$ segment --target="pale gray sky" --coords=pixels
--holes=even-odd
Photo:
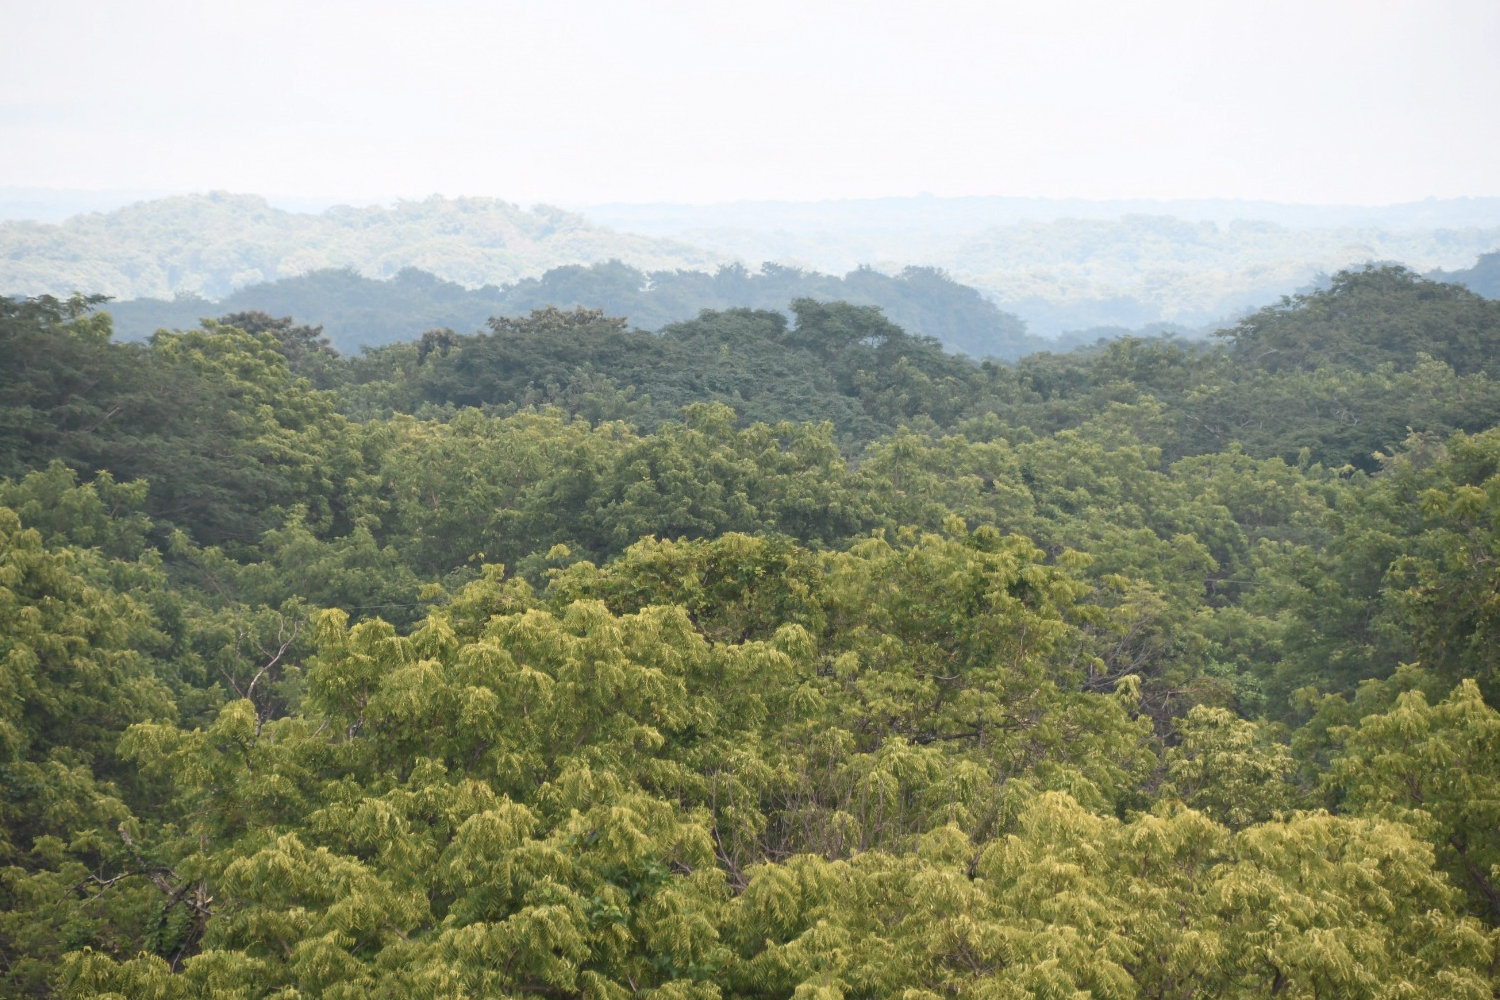
[[[356,200],[441,193],[566,202],[866,197],[904,194],[1183,198],[1215,197],[1370,204],[1500,192],[1500,0],[1212,0],[992,2],[644,2],[587,0],[526,3],[429,0],[422,2],[0,0],[10,40],[0,74],[0,186],[237,191]]]

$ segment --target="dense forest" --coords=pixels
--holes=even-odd
[[[481,334],[434,328],[414,340],[341,354],[316,326],[255,310],[125,343],[99,297],[0,299],[0,728],[0,994],[19,997],[480,998],[906,1000],[1034,998],[1489,998],[1500,990],[1500,303],[1395,266],[1358,269],[1249,315],[1208,342],[1129,337],[1003,364],[956,356],[869,304],[798,297],[788,309],[720,308],[646,332],[592,304],[492,317]]]
[[[758,308],[786,312],[789,303],[801,297],[876,306],[907,332],[934,337],[950,349],[978,358],[1012,359],[1059,344],[1027,333],[1024,322],[934,268],[909,267],[894,276],[861,267],[840,278],[767,262],[755,273],[738,264],[722,266],[713,273],[695,270],[643,271],[616,260],[590,265],[565,265],[502,287],[487,285],[472,290],[411,267],[386,280],[366,278],[349,269],[320,271],[241,288],[216,304],[195,295],[111,303],[116,337],[143,340],[160,328],[193,328],[201,318],[225,313],[262,312],[320,326],[333,348],[345,353],[408,339],[418,330],[444,327],[466,332],[482,328],[493,315],[521,316],[547,306],[602,308],[611,315],[627,316],[635,327],[654,332],[671,323],[693,319],[705,309]]]

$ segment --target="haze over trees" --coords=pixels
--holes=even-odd
[[[471,287],[512,282],[562,264],[618,259],[646,268],[711,267],[727,259],[686,245],[599,229],[575,214],[543,205],[529,210],[492,198],[433,198],[393,206],[333,207],[317,215],[274,208],[259,196],[215,193],[154,199],[112,211],[76,216],[58,225],[19,221],[0,222],[0,289],[10,293],[67,295],[78,289],[125,299],[193,294],[218,299],[243,286],[328,268],[353,268],[371,277],[389,277],[410,266]]]
[[[1473,267],[1451,272],[1437,272],[1430,276],[1438,280],[1462,284],[1477,293],[1489,298],[1500,298],[1500,250],[1480,255]]]
[[[600,264],[563,266],[501,288],[488,285],[472,291],[409,267],[386,281],[363,278],[349,270],[323,271],[240,289],[217,304],[191,295],[170,300],[140,299],[111,305],[117,336],[142,340],[161,328],[191,328],[200,318],[226,312],[259,311],[321,325],[331,342],[344,353],[410,338],[429,328],[446,328],[467,332],[482,328],[492,315],[521,315],[549,306],[598,308],[629,319],[638,329],[657,331],[671,323],[692,320],[704,309],[755,308],[790,314],[790,303],[802,297],[880,307],[909,332],[932,337],[969,356],[1014,358],[1056,343],[1028,335],[1023,322],[934,269],[913,267],[891,276],[864,267],[839,278],[766,263],[755,273],[735,264],[721,267],[714,273],[680,270],[645,273],[616,260]]]
[[[1367,267],[1251,315],[1210,343],[1134,338],[997,365],[958,357],[868,305],[800,297],[789,310],[712,309],[652,334],[598,309],[548,306],[347,356],[295,318],[245,310],[142,342],[119,342],[99,299],[0,298],[0,642],[0,994],[42,997],[405,997],[776,998],[1217,997],[1494,998],[1500,969],[1500,675],[1494,606],[1500,495],[1500,303],[1397,267]]]
[[[65,296],[80,288],[124,300],[192,296],[221,300],[248,286],[337,268],[384,280],[412,267],[472,290],[541,278],[547,270],[620,262],[645,274],[713,272],[737,262],[753,269],[766,261],[808,272],[846,275],[866,265],[893,277],[911,265],[939,269],[1026,322],[1030,333],[1043,337],[1104,326],[1132,329],[1163,323],[1189,330],[1217,324],[1346,267],[1391,260],[1423,272],[1463,270],[1500,245],[1500,201],[1457,199],[1375,209],[1211,202],[1106,202],[925,198],[813,203],[737,203],[713,206],[594,206],[579,214],[545,206],[528,209],[492,199],[435,197],[388,207],[336,207],[317,214],[274,209],[259,197],[217,193],[160,199],[55,223],[0,222],[0,294]],[[605,300],[578,303],[622,312],[646,328],[689,317],[674,304],[689,298],[701,307],[751,306],[784,309],[791,299],[716,301],[717,292],[662,292],[630,310]],[[961,338],[923,327],[953,345],[976,354]]]
[[[1341,269],[1373,260],[1400,261],[1416,268],[1466,267],[1476,256],[1500,245],[1500,199],[1449,199],[1375,208],[1224,201],[1105,201],[1004,198],[922,198],[857,199],[812,203],[746,202],[717,205],[603,205],[585,209],[589,216],[619,229],[691,243],[751,261],[783,260],[838,273],[860,264],[919,261],[936,265],[1025,319],[1033,333],[1045,336],[1097,326],[1137,327],[1162,321],[1193,328],[1224,320]]]

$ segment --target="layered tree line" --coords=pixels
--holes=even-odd
[[[543,308],[466,337],[443,330],[348,358],[293,320],[246,312],[139,344],[116,342],[99,300],[0,300],[0,746],[0,994],[38,997],[845,998],[1494,997],[1500,994],[1500,386],[1500,304],[1395,268],[1367,268],[1250,316],[1209,346],[1137,338],[998,366],[952,356],[865,306],[798,300],[791,315],[731,308],[647,334],[597,310]]]
[[[714,273],[682,269],[645,271],[615,260],[587,265],[563,265],[501,287],[489,285],[471,289],[410,266],[383,280],[369,279],[349,269],[326,269],[237,289],[216,304],[198,296],[180,295],[171,300],[143,298],[111,305],[117,337],[143,340],[160,328],[192,328],[205,315],[258,311],[277,316],[287,313],[321,325],[332,346],[346,353],[408,339],[426,326],[468,331],[480,328],[494,315],[519,316],[549,306],[601,308],[613,315],[628,316],[634,327],[651,331],[696,317],[702,310],[749,307],[780,311],[799,297],[877,306],[907,332],[935,337],[947,347],[975,357],[1015,358],[1053,345],[1052,340],[1027,334],[1024,322],[933,267],[909,267],[894,276],[861,267],[840,277],[767,262],[755,273],[738,264],[720,266]]]

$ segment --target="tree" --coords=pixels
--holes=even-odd
[[[1401,694],[1389,711],[1364,717],[1356,726],[1341,729],[1343,752],[1333,763],[1328,779],[1342,789],[1349,810],[1374,812],[1407,822],[1431,837],[1440,864],[1468,896],[1469,911],[1500,927],[1500,714],[1486,704],[1473,681],[1464,681],[1443,701],[1430,705],[1420,690]]]

